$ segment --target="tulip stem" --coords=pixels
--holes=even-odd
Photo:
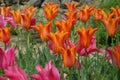
[[[85,64],[86,74],[86,80],[88,80],[88,59],[87,55],[88,57],[87,48],[85,48],[85,52],[86,56],[85,60],[86,66]]]
[[[27,50],[30,46],[29,42],[30,44],[30,33],[31,32],[27,31]]]
[[[72,80],[72,71],[71,73],[72,68],[69,68],[69,80]]]
[[[7,45],[5,43],[5,49],[4,47],[5,51],[7,49]]]
[[[120,79],[120,68],[118,68],[117,76],[118,80]]]

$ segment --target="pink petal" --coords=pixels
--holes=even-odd
[[[0,28],[4,28],[5,27],[7,23],[4,19],[4,17],[0,15]]]
[[[8,23],[12,25],[13,27],[17,27],[17,25],[14,21],[12,17],[6,17],[5,19],[7,22]]]

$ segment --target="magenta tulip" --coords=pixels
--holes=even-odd
[[[10,48],[4,51],[1,47],[0,50],[0,67],[3,71],[4,70],[11,66],[15,66],[14,65],[15,60],[16,50],[12,48]]]
[[[58,71],[56,67],[52,65],[52,61],[49,61],[49,63],[46,63],[48,64],[44,67],[46,68],[42,68],[40,65],[36,65],[36,69],[38,72],[38,74],[35,74],[31,75],[31,79],[32,78],[36,80],[60,80],[60,76]]]

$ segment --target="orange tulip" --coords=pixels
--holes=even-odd
[[[69,12],[76,10],[76,9],[79,4],[80,3],[75,3],[71,2],[69,3],[65,3],[66,8],[67,6],[68,11],[71,11]]]
[[[114,49],[109,49],[110,55],[113,60],[113,61],[120,69],[120,45],[116,45]]]
[[[57,16],[58,12],[58,5],[53,3],[54,2],[47,2],[49,3],[45,3],[44,14],[47,20],[51,21],[52,20]]]
[[[75,65],[76,63],[76,46],[71,47],[73,48],[68,47],[67,49],[61,48],[60,52],[62,55],[63,62],[65,66],[70,68],[71,67]]]
[[[70,31],[73,26],[73,20],[71,19],[66,20],[56,21],[55,24],[59,31],[70,32]]]
[[[48,36],[49,40],[50,44],[49,42],[49,47],[55,54],[59,53],[60,49],[60,47],[64,47],[64,41],[68,39],[68,33],[66,32],[58,32],[60,31],[56,32],[55,34],[51,32],[50,33]]]
[[[32,26],[32,28],[36,30],[38,33],[42,41],[48,41],[48,36],[51,31],[52,27],[52,25],[50,21],[49,23],[44,26],[40,23],[40,24],[37,25],[39,26]]]
[[[104,24],[106,28],[107,32],[109,36],[113,36],[117,33],[118,29],[118,24],[120,20],[120,17],[112,17],[115,15],[112,13],[108,13],[110,12],[106,13],[104,11],[103,15],[103,19],[101,20]]]
[[[10,39],[10,30],[11,28],[6,27],[4,28],[0,28],[0,42],[1,40],[4,44],[5,42],[5,45],[9,45]]]
[[[80,43],[80,45],[85,48],[88,48],[90,45],[92,37],[95,32],[95,30],[96,32],[98,28],[94,28],[94,30],[92,27],[88,27],[86,30],[83,26],[82,28],[78,28],[78,30],[77,30],[80,37],[80,41],[79,39]]]
[[[24,29],[28,30],[32,28],[30,27],[33,26],[36,24],[36,20],[33,16],[33,15],[32,11],[31,13],[23,14],[21,20],[21,24],[23,28]]]
[[[77,11],[74,11],[70,12],[66,12],[65,14],[67,19],[70,19],[74,22],[71,23],[75,24],[77,21],[78,20],[77,15]]]
[[[28,6],[26,7],[25,8],[23,11],[21,11],[23,14],[32,13],[31,15],[34,15],[34,12],[38,9],[32,6]]]
[[[114,7],[110,8],[116,17],[120,17],[120,10],[119,6],[116,6],[116,8],[112,8]]]
[[[14,11],[12,11],[10,12],[13,17],[14,22],[18,25],[21,23],[21,12],[18,10]]]
[[[0,15],[5,16],[3,17],[8,17],[9,14],[11,9],[11,6],[7,7],[0,7]]]
[[[104,12],[103,9],[102,9],[98,8],[100,9],[95,9],[94,12],[94,16],[96,20],[101,21],[101,20],[103,17],[102,13]]]
[[[92,7],[85,5],[87,6],[83,5],[82,7],[83,8],[79,10],[80,16],[80,20],[83,22],[87,22],[87,21],[91,15],[92,11],[94,10],[95,6],[92,6]]]

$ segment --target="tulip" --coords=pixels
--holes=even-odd
[[[90,43],[90,45],[87,49],[87,55],[85,49],[86,48],[83,48],[80,44],[79,42],[77,45],[77,53],[81,56],[89,56],[89,54],[91,54],[93,52],[97,52],[104,53],[104,51],[97,48],[96,45],[96,37],[94,36],[93,35]]]
[[[20,25],[21,23],[21,17],[22,19],[21,12],[18,10],[14,11],[9,12],[11,13],[11,16],[16,24],[16,25]]]
[[[73,67],[76,63],[76,46],[74,46],[70,48],[71,47],[69,47],[65,49],[61,47],[60,51],[60,55],[61,53],[62,55],[63,62],[65,66],[71,68],[69,67]]]
[[[54,53],[55,54],[59,53],[60,51],[60,47],[64,47],[64,43],[66,39],[67,41],[69,34],[66,32],[58,32],[60,31],[56,32],[55,34],[51,32],[50,33],[48,37],[49,41],[49,45],[50,51],[51,49]]]
[[[0,28],[0,42],[1,40],[4,44],[5,42],[5,45],[9,45],[10,41],[10,29],[12,28],[8,27],[4,27],[6,28]]]
[[[40,24],[42,23],[38,24],[38,26],[32,26],[32,28],[36,30],[38,33],[42,41],[48,41],[48,36],[51,31],[52,27],[52,25],[50,21],[48,24],[44,25]]]
[[[113,63],[118,67],[120,68],[120,45],[117,45],[113,48],[115,49],[107,48],[106,51],[108,54],[107,58],[112,59]]]
[[[32,16],[34,13],[37,9],[37,8],[32,7],[34,6],[28,6],[26,7],[25,8],[23,11],[20,11],[24,14],[31,13],[33,13]]]
[[[8,48],[8,49],[4,51],[1,47],[0,50],[0,68],[3,70],[7,69],[12,66],[14,66],[15,60],[16,50],[12,48]]]
[[[0,15],[0,28],[2,28],[6,27],[7,23],[11,24],[14,28],[16,25],[13,20],[13,18],[9,17],[4,17]]]
[[[38,72],[38,74],[35,74],[31,75],[31,79],[32,78],[35,80],[60,80],[60,76],[59,72],[55,66],[53,64],[52,66],[52,61],[51,60],[46,64],[45,68],[43,68],[39,65],[36,65],[36,69]]]
[[[34,26],[36,24],[36,20],[33,16],[33,13],[26,13],[28,14],[23,14],[21,20],[21,24],[23,29],[28,30],[29,30],[33,27],[30,26]]]
[[[44,14],[47,20],[51,21],[52,20],[57,16],[58,12],[58,5],[53,3],[54,2],[47,2],[49,3],[45,3]]]
[[[93,10],[94,10],[95,6],[92,6],[92,7],[85,5],[87,6],[83,5],[82,7],[83,8],[79,10],[80,16],[80,20],[85,23],[87,22],[90,17]]]
[[[0,28],[4,28],[6,25],[7,24],[5,20],[4,21],[4,17],[0,15]]]
[[[11,6],[7,7],[0,7],[0,15],[5,16],[3,17],[8,17],[10,13],[11,7]]]
[[[109,36],[113,36],[117,33],[118,29],[118,25],[120,20],[120,17],[112,17],[115,15],[112,13],[110,14],[109,12],[107,13],[104,12],[103,15],[103,19],[101,20],[104,24],[106,28],[106,30]]]
[[[9,67],[9,68],[5,70],[5,72],[2,76],[6,77],[10,80],[27,80],[27,76],[24,70],[23,70],[18,66],[14,67],[13,66]]]
[[[94,16],[97,21],[101,21],[103,17],[102,13],[104,12],[103,9],[98,8],[100,9],[95,9],[94,12]]]
[[[61,32],[62,31],[71,33],[70,32],[70,31],[73,26],[73,19],[70,19],[66,20],[56,21],[55,24],[59,31]]]
[[[113,12],[115,17],[120,17],[120,10],[119,6],[116,6],[116,8],[113,8],[113,7],[109,9],[113,11],[111,12]]]
[[[78,20],[77,15],[77,11],[73,11],[71,12],[67,12],[65,13],[67,20],[70,19],[71,19],[72,22],[73,20],[72,24],[73,22],[73,26],[77,21]]]
[[[75,3],[71,2],[69,3],[65,3],[65,5],[67,8],[69,12],[71,12],[75,10],[76,10],[76,9],[79,4],[80,3]]]
[[[95,30],[96,32],[98,28],[94,28],[94,30],[92,27],[88,27],[86,30],[83,26],[82,28],[78,28],[78,30],[77,30],[80,37],[80,38],[79,42],[82,47],[84,48],[88,48],[90,45],[92,38],[92,37],[95,32]]]
[[[0,80],[4,80],[6,79],[0,76]]]

